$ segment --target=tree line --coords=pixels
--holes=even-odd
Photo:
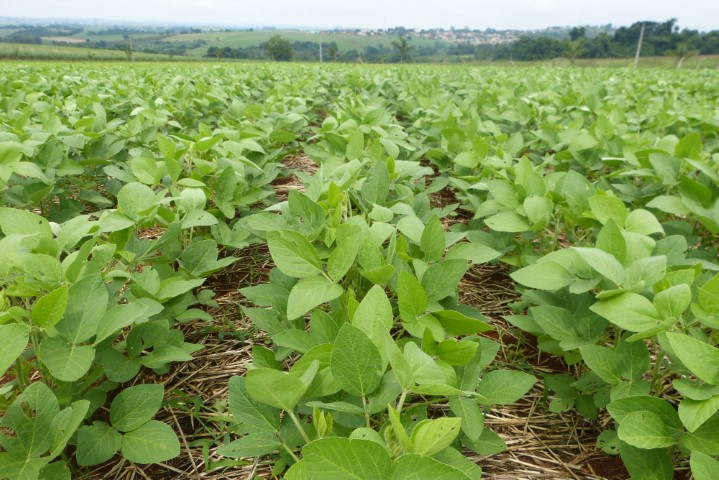
[[[354,62],[361,61],[371,63],[404,63],[416,58],[436,55],[440,51],[448,52],[439,41],[435,47],[418,46],[413,45],[410,38],[400,35],[397,40],[391,41],[389,45],[381,43],[376,46],[367,46],[362,51],[354,49],[346,51],[341,51],[336,42],[322,42],[322,56],[324,61]],[[320,42],[298,41],[291,42],[277,34],[268,41],[255,46],[237,48],[212,46],[208,48],[205,56],[209,58],[224,59],[242,59],[288,61],[318,61],[320,53]],[[450,55],[461,54],[467,54],[467,48],[459,45],[451,46],[448,51]],[[470,55],[474,52],[474,48],[470,46],[469,51]]]
[[[589,38],[584,27],[576,27],[571,30],[568,39],[525,36],[510,44],[494,45],[481,45],[477,47],[476,58],[483,60],[512,60],[525,61],[540,60],[561,57],[572,58],[621,58],[630,57],[635,53],[642,27],[645,26],[641,54],[645,56],[674,56],[682,58],[696,54],[719,54],[719,30],[703,33],[696,30],[686,29],[680,30],[676,23],[677,19],[671,19],[664,22],[636,22],[630,26],[617,29],[613,35],[603,33]]]
[[[719,30],[704,32],[688,29],[680,30],[674,18],[663,22],[644,21],[635,23],[627,27],[620,27],[611,34],[605,32],[589,37],[586,27],[575,27],[569,31],[569,38],[526,35],[511,43],[474,45],[465,43],[449,44],[437,41],[432,44],[414,45],[409,36],[399,36],[397,40],[387,45],[381,43],[375,46],[367,46],[362,50],[341,51],[335,42],[321,43],[324,61],[383,63],[402,63],[410,61],[443,61],[455,59],[536,61],[557,58],[577,59],[624,58],[634,56],[642,26],[645,30],[641,55],[646,56],[675,56],[678,62],[695,54],[719,54]],[[287,61],[318,61],[320,44],[316,42],[302,41],[291,42],[277,35],[266,42],[256,46],[237,48],[212,46],[207,49],[206,57],[220,59],[224,58]]]

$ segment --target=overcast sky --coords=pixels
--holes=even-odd
[[[719,30],[719,0],[439,0],[394,1],[390,0],[115,0],[3,0],[0,16],[21,17],[92,18],[108,20],[123,20],[176,23],[268,26],[384,28],[401,25],[407,27],[458,27],[510,29],[531,29],[551,26],[612,24],[616,26],[628,25],[638,20],[662,21],[676,17],[681,27],[703,30]]]

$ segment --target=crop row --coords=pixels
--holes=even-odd
[[[670,479],[687,458],[695,479],[710,479],[719,464],[719,284],[716,235],[719,231],[719,78],[715,72],[633,72],[598,70],[269,66],[34,66],[0,65],[5,81],[0,87],[0,331],[5,343],[0,355],[0,478],[70,478],[71,471],[105,462],[118,453],[133,463],[161,463],[180,454],[180,442],[170,426],[153,418],[163,403],[163,386],[149,382],[203,347],[186,341],[180,326],[197,319],[209,320],[215,292],[200,288],[209,276],[236,262],[231,251],[266,243],[274,265],[266,283],[236,286],[251,305],[242,312],[268,339],[268,346],[254,345],[247,374],[229,381],[229,403],[235,437],[217,449],[224,457],[270,457],[275,473],[289,479],[480,478],[481,469],[462,453],[492,454],[507,448],[501,437],[483,425],[491,406],[516,402],[538,379],[523,371],[492,366],[500,345],[485,335],[493,323],[475,308],[459,303],[458,285],[471,265],[502,262],[511,266],[521,300],[505,321],[537,337],[539,348],[578,368],[543,378],[551,412],[575,409],[590,420],[608,414],[614,423],[598,437],[598,447],[621,457],[633,478]],[[309,158],[319,168],[314,172],[289,172],[283,162],[294,155]],[[277,197],[273,184],[292,173],[298,180],[286,199]],[[437,195],[457,201],[436,203]]]

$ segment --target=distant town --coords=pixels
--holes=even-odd
[[[376,36],[399,35],[411,38],[417,38],[474,45],[511,43],[524,36],[545,36],[559,38],[568,38],[572,27],[556,26],[535,30],[505,29],[501,30],[491,28],[483,29],[472,29],[468,27],[459,28],[451,27],[446,29],[442,28],[423,29],[398,27],[386,29],[334,29],[321,31],[321,33],[338,33],[353,34],[363,36]],[[601,33],[611,34],[616,29],[610,24],[602,26],[586,26],[588,36],[595,36]]]
[[[329,29],[270,26],[195,25],[126,22],[113,22],[83,19],[0,18],[0,58],[46,58],[82,60],[192,60],[213,59],[217,61],[278,61],[368,63],[454,63],[471,62],[564,60],[628,58],[635,55],[639,38],[643,38],[642,56],[672,57],[679,68],[688,58],[719,54],[719,31],[704,32],[679,28],[676,18],[662,21],[641,20],[629,26],[600,25],[554,26],[534,30],[457,27],[424,29],[401,26],[379,29],[337,27]]]

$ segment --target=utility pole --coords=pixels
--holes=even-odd
[[[322,38],[320,34],[319,51],[319,62],[322,63],[323,61],[323,57],[322,42]]]
[[[635,57],[633,68],[636,69],[638,65],[643,39],[644,32],[646,23],[642,23],[642,25],[639,38]]]

